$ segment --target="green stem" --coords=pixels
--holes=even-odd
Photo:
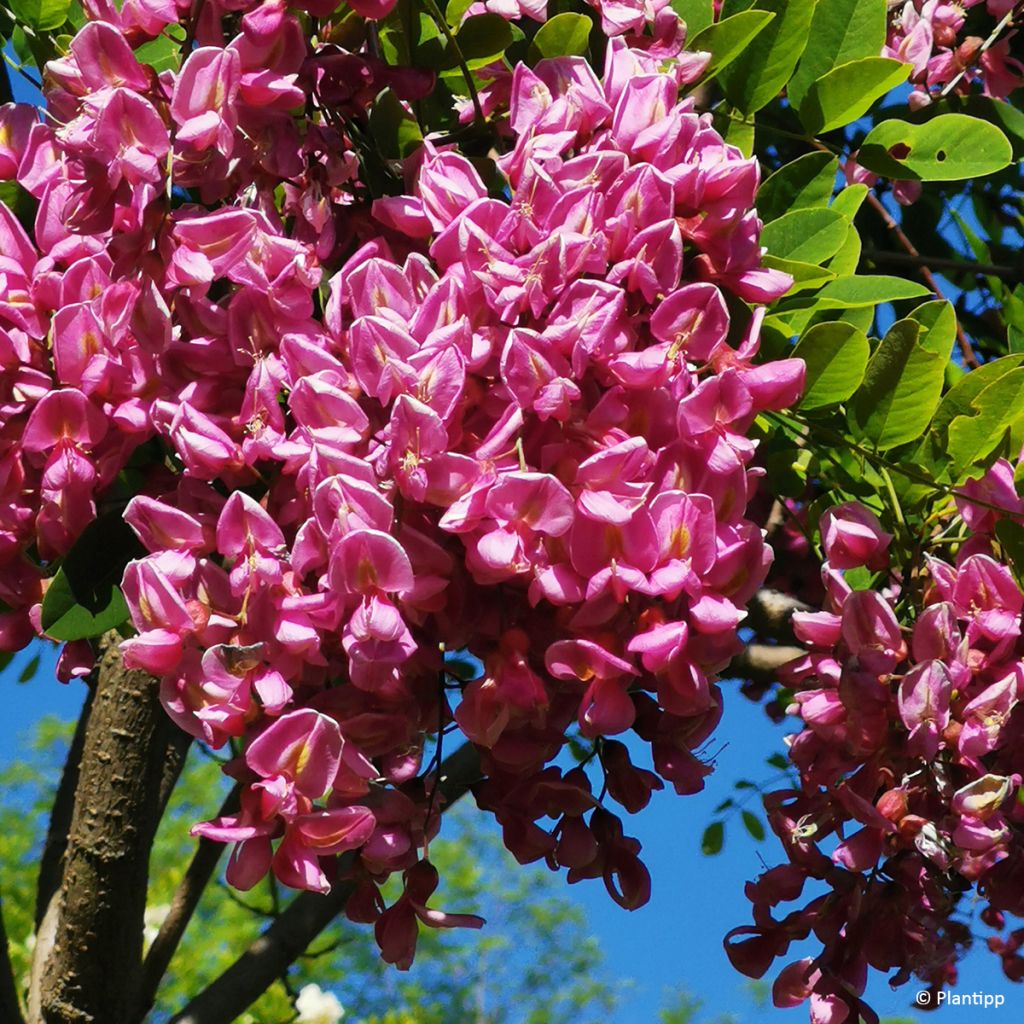
[[[453,33],[435,0],[421,0],[423,5],[445,37],[455,56],[467,86],[474,109],[476,120],[481,123],[485,120],[475,82],[465,57],[462,52]]]
[[[902,464],[891,462],[878,453],[866,448],[838,433],[819,426],[807,424],[789,414],[766,412],[765,417],[793,430],[809,430],[830,443],[841,446],[873,463],[878,468],[898,473],[906,478],[955,498],[959,497],[975,505],[1010,516],[1017,516],[1019,512],[970,494],[955,486],[938,481],[923,473]]]

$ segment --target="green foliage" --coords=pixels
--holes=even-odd
[[[724,823],[721,821],[714,821],[705,828],[701,842],[701,851],[704,855],[709,856],[717,855],[723,849],[724,841]]]
[[[539,29],[530,46],[530,59],[533,64],[542,58],[574,55],[583,56],[588,53],[590,32],[593,24],[589,18],[581,14],[566,12],[554,16]]]
[[[893,325],[869,361],[863,382],[853,398],[850,408],[850,423],[856,437],[868,441],[877,451],[884,451],[916,439],[924,433],[939,402],[944,378],[944,366],[947,358],[920,345],[921,324],[905,319]]]
[[[705,80],[716,76],[744,53],[752,42],[775,18],[774,12],[746,11],[725,18],[699,32],[689,44],[695,51],[707,51],[712,55],[704,74]]]
[[[847,237],[849,222],[840,214],[830,209],[796,209],[765,225],[761,238],[762,244],[770,254],[781,258],[819,265],[837,253]]]
[[[720,78],[726,97],[742,112],[756,112],[774,99],[789,79],[805,47],[816,0],[724,0],[723,16],[758,10],[774,13],[775,19],[744,48],[741,55]]]
[[[46,592],[42,605],[41,623],[43,632],[55,640],[68,641],[94,638],[127,622],[128,609],[119,586],[125,565],[131,558],[140,556],[143,551],[130,527],[126,524],[119,513],[112,512],[96,520],[88,526],[62,563]]]
[[[805,360],[807,370],[805,391],[799,407],[804,410],[811,410],[837,404],[846,400],[857,390],[863,380],[870,353],[869,343],[865,334],[854,326],[843,322],[817,324],[804,334],[794,350],[794,355]]]
[[[828,206],[834,190],[839,167],[838,160],[828,152],[815,151],[801,156],[785,165],[766,179],[758,190],[757,205],[759,215],[766,224],[782,216],[790,211]]]
[[[707,27],[711,25],[714,17],[712,0],[671,0],[671,8],[682,18],[686,25],[688,39],[692,40],[695,35]]]
[[[805,128],[812,134],[827,132],[848,124],[864,115],[877,100],[906,80],[912,67],[899,61],[875,56],[862,58],[836,67],[812,83],[799,106],[799,116]]]
[[[10,0],[10,7],[17,18],[30,28],[39,31],[49,31],[63,26],[67,20],[70,8],[70,0]]]
[[[788,98],[793,107],[800,108],[812,84],[826,76],[834,69],[861,58],[876,58],[882,49],[886,32],[886,13],[884,5],[875,0],[818,0],[811,22],[807,44],[796,70],[787,85]]]
[[[519,867],[504,849],[497,832],[480,830],[479,814],[467,808],[447,815],[442,835],[431,843],[430,853],[445,881],[436,903],[450,910],[481,912],[489,922],[484,932],[423,930],[413,970],[402,975],[380,961],[369,927],[337,922],[314,943],[310,951],[239,1020],[244,1024],[276,1024],[293,1019],[292,994],[311,982],[335,992],[346,1009],[346,1024],[380,1022],[438,1024],[473,1020],[488,1024],[598,1024],[608,1018],[617,1000],[617,985],[602,971],[600,948],[587,934],[582,912],[565,897],[561,881],[542,868]],[[16,978],[26,979],[31,959],[35,876],[49,807],[73,728],[53,718],[41,720],[16,761],[0,773],[6,799],[0,808],[0,876],[4,881],[4,908]],[[274,910],[287,904],[285,893],[266,881],[240,896],[218,880],[207,888],[159,994],[154,1019],[164,1020],[221,971],[262,931]],[[147,901],[147,942],[151,940],[196,847],[187,830],[194,822],[214,815],[224,792],[219,767],[197,746],[192,751],[158,833],[151,861],[151,881]]]

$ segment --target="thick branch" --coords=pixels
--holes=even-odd
[[[350,883],[340,883],[325,895],[305,893],[296,898],[263,934],[222,974],[190,1002],[186,1008],[172,1020],[171,1024],[225,1024],[243,1013],[288,968],[343,909],[351,891]],[[449,807],[479,779],[480,766],[477,751],[471,744],[465,744],[442,763],[439,790]]]
[[[201,837],[191,862],[172,899],[169,911],[145,957],[138,1009],[134,1019],[141,1021],[152,1007],[161,981],[207,886],[214,874],[225,848],[224,844]],[[217,814],[218,818],[233,813],[238,809],[239,789],[238,785],[230,791]]]
[[[93,702],[94,690],[90,685],[68,752],[52,808],[37,881],[35,924],[37,932],[51,900],[60,885],[64,857],[74,806],[74,797],[79,778],[79,770],[84,746],[86,730]]]
[[[148,878],[148,858],[167,791],[167,760],[178,761],[189,740],[171,722],[159,704],[157,680],[143,672],[125,670],[114,638],[108,638],[99,659],[93,704],[85,731],[84,745],[59,890],[49,911],[54,944],[43,969],[39,995],[42,1018],[47,1024],[122,1024],[136,1004],[141,975],[142,929]]]
[[[0,897],[0,1019],[7,1024],[25,1024],[18,998],[16,985],[10,957],[8,940],[4,923],[2,894]]]
[[[1024,275],[1024,264],[1017,266],[976,262],[964,259],[949,258],[873,249],[864,249],[864,257],[876,263],[886,263],[899,266],[909,266],[919,269],[924,266],[941,271],[945,270],[970,274],[996,277],[1017,283]]]

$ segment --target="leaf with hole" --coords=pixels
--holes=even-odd
[[[973,117],[959,114],[942,114],[919,125],[894,119],[885,121],[871,129],[860,148],[857,161],[867,169],[890,178],[926,181],[956,181],[987,176],[1004,169],[1012,163],[1012,149],[1008,140],[999,128]]]

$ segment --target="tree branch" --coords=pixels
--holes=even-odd
[[[169,720],[159,702],[158,680],[142,672],[126,670],[122,664],[115,634],[101,640],[93,702],[86,727],[60,886],[45,916],[48,934],[52,929],[52,948],[42,968],[37,1000],[45,1024],[113,1024],[128,1020],[137,1001],[141,972],[142,935],[148,876],[148,858],[167,791],[168,761],[177,761],[190,740]]]
[[[351,883],[339,883],[326,896],[307,892],[297,897],[255,942],[229,967],[175,1017],[170,1024],[225,1024],[243,1013],[304,951],[343,909],[352,889]],[[440,767],[439,791],[449,807],[480,778],[479,756],[473,745],[467,743],[447,758]]]
[[[74,805],[74,796],[78,783],[80,766],[88,722],[93,703],[94,688],[90,685],[68,752],[50,815],[47,833],[41,858],[36,890],[35,926],[38,931],[51,900],[60,884],[63,861]]]
[[[160,984],[200,900],[217,867],[225,848],[225,844],[201,838],[191,861],[172,899],[170,909],[145,957],[136,1020],[142,1021],[153,1005]],[[236,785],[227,795],[216,816],[220,817],[234,813],[239,805],[240,786]]]
[[[890,232],[909,257],[920,260],[922,256],[874,192],[869,190],[866,197],[868,203],[880,217]],[[972,368],[976,368],[980,365],[969,341],[957,317],[956,328],[958,344],[965,364]],[[945,295],[928,266],[922,262],[917,265],[918,273],[938,299],[946,299]]]
[[[980,263],[962,259],[917,255],[873,249],[865,249],[863,255],[874,262],[918,268],[925,267],[999,278],[1015,282],[1019,281],[1024,275],[1024,265],[1014,266],[1000,264]]]
[[[10,960],[9,945],[4,923],[2,894],[0,894],[0,1019],[7,1024],[25,1024],[18,998],[17,989],[12,965]]]

